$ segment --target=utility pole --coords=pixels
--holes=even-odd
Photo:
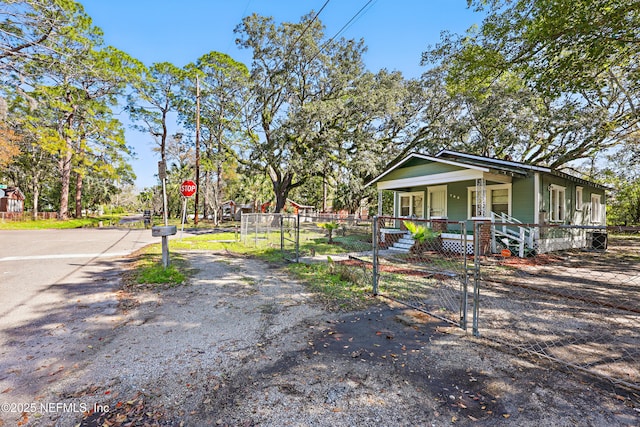
[[[195,198],[194,205],[195,203],[194,223],[197,227],[199,218],[198,215],[199,198],[200,180],[200,95],[199,76],[196,75],[196,123],[195,146],[195,173],[196,189]]]

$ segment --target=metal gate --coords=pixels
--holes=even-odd
[[[373,231],[374,241],[373,262],[373,293],[393,300],[421,311],[467,330],[469,282],[468,266],[473,251],[472,236],[467,236],[465,222],[453,222],[442,219],[429,219],[386,217],[375,217]]]
[[[282,215],[280,222],[280,246],[282,253],[284,259],[290,262],[298,262],[300,255],[300,248],[299,244],[300,238],[300,215]]]

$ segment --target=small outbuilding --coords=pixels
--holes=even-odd
[[[24,212],[24,204],[25,196],[18,187],[8,187],[0,190],[0,212],[7,213],[20,213]]]

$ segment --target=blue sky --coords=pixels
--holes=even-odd
[[[147,65],[166,61],[180,67],[194,61],[202,55],[211,51],[223,52],[250,66],[251,52],[236,48],[234,29],[244,16],[254,13],[273,17],[276,22],[299,22],[300,17],[313,10],[317,12],[327,0],[83,0],[79,0],[94,23],[104,31],[105,43],[121,49]],[[426,70],[419,65],[422,52],[439,41],[442,30],[461,34],[473,24],[480,24],[482,16],[467,8],[466,0],[373,0],[361,15],[340,36],[347,38],[363,39],[368,49],[364,59],[367,66],[373,73],[383,68],[400,71],[407,77],[417,77]],[[127,128],[127,143],[134,147],[138,157],[132,163],[137,176],[136,185],[140,188],[155,185],[158,156],[151,151],[154,146],[151,137]],[[325,25],[327,39],[334,36],[369,0],[331,0],[318,17]],[[129,122],[124,115],[119,118],[128,126]]]

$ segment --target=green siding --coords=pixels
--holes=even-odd
[[[513,177],[511,185],[511,216],[525,223],[534,223],[550,218],[550,194],[549,187],[553,184],[565,188],[566,210],[564,223],[583,225],[590,225],[590,214],[591,194],[600,194],[602,203],[606,201],[605,190],[590,186],[587,182],[574,180],[545,173],[540,173],[540,201],[540,207],[536,206],[535,187],[536,174],[523,177]],[[420,159],[413,159],[404,166],[389,173],[380,182],[406,178],[412,178],[462,170],[466,168]],[[475,187],[475,180],[447,183],[447,218],[452,221],[468,221],[468,187]],[[407,192],[424,192],[424,203],[423,210],[427,215],[427,208],[428,186],[421,186],[406,189]],[[576,187],[583,187],[582,196],[583,210],[576,210]],[[487,186],[495,185],[500,183],[488,181]],[[396,205],[399,210],[399,199],[396,193]],[[399,211],[394,214],[399,215]]]
[[[448,184],[448,219],[455,221],[463,221],[467,220],[467,209],[468,211],[467,199],[468,187],[475,186],[475,181],[464,181]]]
[[[549,187],[553,184],[565,188],[566,215],[562,223],[580,225],[591,225],[590,207],[592,194],[597,194],[601,196],[601,204],[606,202],[605,190],[593,187],[584,182],[578,183],[571,180],[556,176],[544,174],[542,177],[541,189],[542,197],[542,207],[548,222],[550,223],[551,199]],[[577,211],[576,191],[577,186],[583,188],[582,196],[583,208]]]
[[[524,223],[535,223],[535,213],[534,209],[535,199],[535,176],[528,177],[519,179],[513,179],[512,186],[512,217],[513,217]]]
[[[455,171],[464,170],[464,168],[425,160],[423,164],[399,168],[391,172],[378,181],[382,182],[399,179],[411,178]]]

